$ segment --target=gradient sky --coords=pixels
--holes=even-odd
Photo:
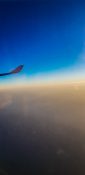
[[[80,60],[80,54],[84,60],[85,32],[85,3],[79,2],[70,1],[42,0],[31,0],[27,2],[10,1],[8,2],[0,2],[0,72],[4,72],[9,70],[15,67],[20,64],[25,64],[24,70],[24,74],[28,76],[33,75],[55,71],[61,71],[67,69],[77,64],[78,60],[80,63],[83,59]]]

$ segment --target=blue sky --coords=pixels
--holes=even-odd
[[[85,3],[72,1],[68,2],[68,1],[45,0],[39,1],[38,0],[32,1],[31,0],[27,2],[13,1],[5,2],[0,2],[0,72],[4,72],[13,68],[20,64],[25,64],[24,70],[24,74],[28,76],[32,75],[57,71],[61,71],[66,69],[70,69],[72,66],[76,65],[79,59],[79,55],[81,55],[83,51],[85,42]]]

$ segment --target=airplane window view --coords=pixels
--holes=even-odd
[[[0,175],[85,175],[85,2],[81,0],[29,0],[25,1],[21,0],[1,0],[0,3]]]

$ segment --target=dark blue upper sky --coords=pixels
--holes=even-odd
[[[85,36],[85,3],[69,1],[55,1],[57,0],[35,1],[31,0],[27,2],[19,2],[15,1],[7,2],[0,2],[0,72],[6,71],[20,64],[24,64],[25,66],[24,72],[28,75],[33,74],[44,72],[57,70],[65,68],[68,68],[76,63],[79,55],[81,52],[84,44]]]

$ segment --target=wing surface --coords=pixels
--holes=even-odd
[[[14,74],[21,72],[22,68],[23,70],[24,65],[21,65],[19,66],[10,72],[5,73],[1,73],[0,76],[4,76]]]

